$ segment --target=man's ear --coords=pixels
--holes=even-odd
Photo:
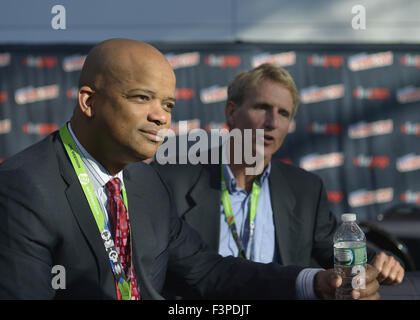
[[[234,114],[236,110],[237,106],[236,105],[233,101],[227,101],[225,108],[225,113],[226,123],[230,129],[234,128],[235,127]]]
[[[90,118],[94,116],[93,103],[93,98],[94,90],[88,86],[83,86],[79,89],[78,94],[78,101],[79,107],[83,114]]]

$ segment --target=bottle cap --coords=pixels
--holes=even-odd
[[[352,213],[344,213],[346,214],[342,214],[341,218],[342,222],[351,222],[356,221],[356,214]]]

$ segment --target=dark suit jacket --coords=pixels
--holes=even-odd
[[[0,299],[116,299],[114,279],[99,232],[84,194],[57,131],[31,147],[0,164]],[[231,258],[223,259],[216,252],[209,250],[196,233],[178,217],[167,189],[156,172],[148,165],[140,163],[128,166],[124,171],[124,178],[128,199],[128,210],[131,224],[133,245],[133,261],[141,296],[145,299],[158,299],[168,270],[178,285],[175,289],[175,293],[186,297],[203,298],[291,299],[295,298],[295,281],[301,267],[281,267],[275,264],[264,265]],[[52,268],[55,264],[65,267],[66,289],[52,289]]]
[[[275,231],[276,244],[282,265],[292,265],[333,268],[333,237],[337,224],[334,215],[330,212],[322,180],[317,176],[299,168],[285,164],[278,160],[273,160],[269,177],[269,184]],[[199,232],[205,242],[213,249],[218,250],[219,245],[221,192],[220,187],[220,166],[216,164],[206,164],[194,165],[188,164],[162,165],[155,162],[151,164],[157,169],[172,191],[179,215],[195,229]]]

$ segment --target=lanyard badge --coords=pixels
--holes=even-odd
[[[226,218],[234,240],[238,248],[238,252],[240,257],[246,259],[246,250],[245,246],[243,242],[240,238],[238,234],[236,226],[232,207],[223,171],[223,166],[221,161],[221,189],[222,201],[225,213]],[[255,225],[254,221],[257,209],[257,206],[261,190],[260,181],[260,176],[257,176],[253,183],[251,197],[251,201],[249,213],[249,231],[246,227],[244,232],[249,232],[249,246],[252,245]],[[252,247],[251,248],[250,259],[251,261],[253,257],[252,252]],[[248,234],[245,234],[244,237],[245,239]]]
[[[77,148],[71,136],[66,124],[60,128],[59,133],[66,151],[70,159],[91,210],[99,230],[111,267],[115,280],[120,291],[122,300],[131,300],[131,281],[128,283],[125,276],[112,236],[93,188]],[[124,186],[122,188],[123,200],[124,204],[128,209],[126,192]],[[130,241],[130,251],[131,247],[132,241]]]

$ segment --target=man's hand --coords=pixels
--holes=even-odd
[[[335,299],[335,292],[336,288],[340,287],[342,283],[342,279],[332,268],[327,270],[318,272],[315,277],[314,284],[314,288],[316,293],[319,298],[326,299]],[[377,280],[378,273],[379,273],[377,269],[370,265],[367,264],[365,289],[356,289],[352,290],[352,295],[353,299],[368,300],[377,300],[381,297],[377,291],[379,288],[379,284]]]
[[[378,279],[379,283],[388,285],[401,283],[403,280],[405,272],[403,268],[399,262],[393,257],[388,255],[383,252],[379,252],[373,259],[371,263],[379,272]]]
[[[342,283],[342,279],[333,269],[329,269],[325,271],[320,271],[315,275],[314,284],[314,289],[317,296],[322,299],[329,300],[335,299],[335,291]]]

